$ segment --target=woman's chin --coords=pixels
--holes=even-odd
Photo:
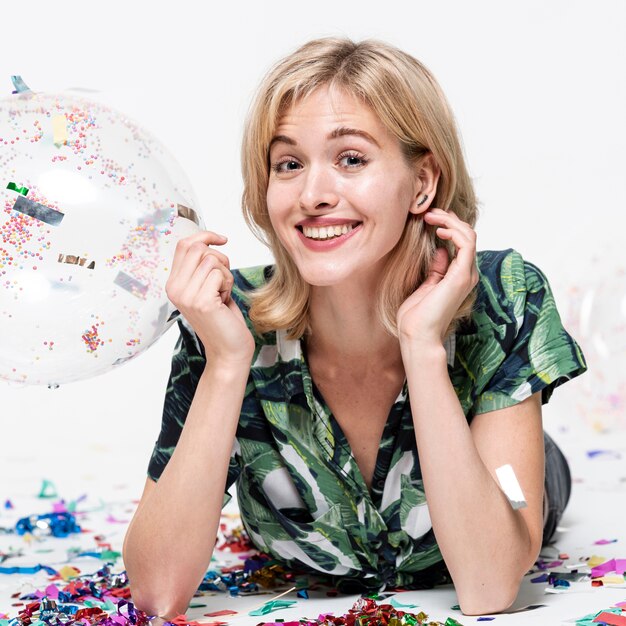
[[[316,264],[305,267],[307,268],[299,267],[301,277],[307,283],[312,286],[319,287],[329,287],[342,284],[349,280],[354,280],[356,268],[343,266],[339,267],[333,264]]]

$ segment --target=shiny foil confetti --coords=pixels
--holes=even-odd
[[[12,209],[29,216],[40,221],[54,226],[58,226],[64,218],[64,214],[61,212],[29,199],[21,195],[17,197]]]
[[[181,204],[177,204],[177,214],[178,216],[189,220],[195,223],[195,224],[199,224],[200,222],[199,218],[196,212],[192,209]]]

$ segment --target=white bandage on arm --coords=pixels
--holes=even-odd
[[[527,506],[522,490],[511,465],[507,464],[500,467],[495,470],[501,488],[511,504],[512,508],[516,510]]]

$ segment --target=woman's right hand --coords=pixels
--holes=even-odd
[[[254,352],[255,342],[240,310],[230,294],[234,281],[230,268],[228,256],[208,246],[225,244],[227,240],[225,236],[209,231],[201,231],[178,241],[171,270],[165,289],[169,299],[191,325],[204,346],[206,354],[215,362],[249,365]]]

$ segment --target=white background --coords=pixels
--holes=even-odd
[[[309,39],[329,35],[382,39],[413,54],[431,69],[446,92],[458,120],[468,162],[482,207],[477,229],[480,249],[515,248],[547,273],[561,308],[570,289],[581,280],[598,279],[620,263],[623,248],[626,156],[626,4],[620,0],[500,2],[496,1],[380,2],[241,2],[237,3],[165,2],[26,2],[4,4],[4,26],[0,46],[0,96],[12,93],[11,74],[19,74],[34,91],[56,91],[71,87],[97,90],[90,95],[126,113],[160,138],[180,162],[194,186],[207,227],[231,237],[225,249],[233,268],[270,262],[270,254],[248,231],[241,216],[240,142],[244,117],[255,87],[272,64]],[[172,330],[141,357],[105,375],[52,390],[0,383],[0,499],[11,496],[19,483],[36,492],[42,478],[53,479],[63,497],[73,498],[86,486],[103,494],[124,482],[139,494],[152,445],[158,433],[163,397],[176,330]],[[576,392],[576,380],[558,391],[545,412],[548,431],[560,422],[576,426],[576,416],[559,411],[561,394]]]

